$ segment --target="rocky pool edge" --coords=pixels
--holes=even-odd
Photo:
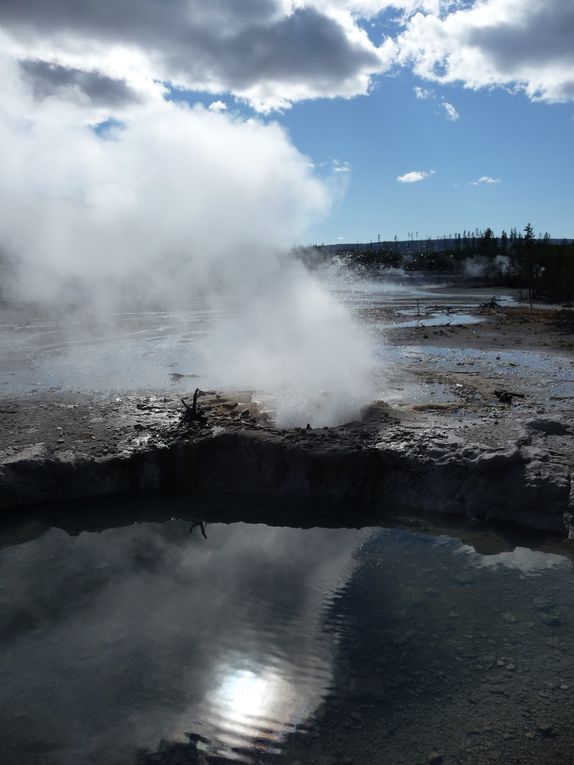
[[[496,440],[488,443],[473,440],[473,433],[442,427],[442,420],[406,419],[381,402],[366,409],[361,420],[336,428],[278,430],[262,418],[253,404],[242,405],[240,396],[213,394],[202,401],[202,416],[196,421],[186,419],[176,396],[124,398],[114,409],[102,413],[100,403],[81,401],[60,416],[56,440],[46,421],[2,451],[0,467],[0,510],[7,512],[20,507],[117,495],[135,495],[148,492],[178,492],[190,497],[212,492],[307,501],[305,523],[309,525],[309,500],[347,500],[350,513],[354,503],[367,502],[383,520],[386,513],[417,511],[462,516],[472,519],[509,521],[540,530],[558,532],[574,540],[573,423],[566,417],[528,417],[517,422],[515,413],[507,413],[513,428],[498,427]],[[119,425],[103,448],[88,447],[80,435],[65,437],[65,418],[86,419],[88,407],[91,420],[99,420],[101,431]],[[7,416],[23,417],[30,400],[16,403]]]

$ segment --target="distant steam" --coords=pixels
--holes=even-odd
[[[507,274],[510,269],[510,260],[508,256],[502,255],[497,255],[494,259],[483,256],[477,256],[464,260],[464,272],[466,276],[474,278],[484,278],[489,276],[493,277]]]

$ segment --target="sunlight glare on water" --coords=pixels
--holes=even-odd
[[[25,523],[16,537],[0,533],[0,583],[0,616],[0,642],[5,661],[0,664],[0,730],[3,765],[74,765],[95,760],[100,765],[172,765],[185,761],[265,763],[277,758],[312,765],[326,752],[360,763],[374,762],[372,752],[396,764],[424,761],[429,739],[441,730],[441,744],[455,751],[457,764],[482,762],[467,755],[458,716],[479,721],[492,719],[494,693],[497,722],[487,730],[500,743],[511,729],[526,743],[538,717],[549,717],[558,731],[573,728],[572,706],[564,703],[574,672],[569,644],[573,637],[574,590],[572,560],[563,549],[550,552],[490,539],[474,545],[447,536],[391,529],[296,529],[243,524],[208,524],[207,540],[181,520],[157,524],[145,523],[70,536],[61,529]],[[565,747],[566,739],[547,739]]]

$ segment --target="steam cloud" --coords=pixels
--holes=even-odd
[[[103,316],[135,296],[148,303],[201,294],[218,306],[232,298],[235,307],[233,318],[223,322],[202,346],[204,373],[216,386],[258,389],[272,395],[280,424],[328,424],[351,416],[370,396],[370,345],[347,311],[302,268],[284,256],[287,246],[301,238],[309,220],[328,211],[331,201],[330,185],[313,176],[308,159],[298,152],[280,126],[157,99],[136,105],[124,123],[85,124],[90,110],[77,99],[54,97],[35,101],[33,90],[13,60],[0,58],[4,95],[0,116],[0,207],[0,251],[4,260],[3,297],[70,308],[79,304]]]

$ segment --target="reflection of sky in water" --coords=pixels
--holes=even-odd
[[[460,553],[465,555],[471,565],[484,568],[491,568],[502,567],[520,572],[525,575],[539,575],[550,569],[560,568],[569,571],[573,569],[572,562],[568,559],[561,555],[543,552],[522,547],[517,547],[512,551],[500,553],[488,556],[483,556],[476,553],[473,548],[466,546],[461,548]]]
[[[13,586],[1,590],[0,632],[9,657],[0,671],[0,705],[5,736],[10,729],[14,763],[32,762],[35,750],[44,749],[49,762],[76,763],[80,754],[90,753],[103,764],[114,761],[110,753],[142,747],[154,749],[162,738],[182,742],[192,730],[210,741],[204,748],[234,758],[231,749],[273,749],[288,731],[305,722],[319,706],[329,686],[337,635],[322,632],[322,609],[352,573],[354,552],[367,532],[276,529],[259,526],[211,526],[208,542],[188,532],[188,525],[177,522],[163,526],[139,526],[70,538],[54,529],[36,541],[1,551],[0,575]]]
[[[482,322],[482,318],[463,313],[453,313],[449,314],[442,314],[434,316],[422,316],[412,320],[398,322],[394,322],[388,326],[392,329],[407,328],[444,326],[466,324],[478,324]]]
[[[255,754],[282,753],[293,735],[302,736],[315,725],[315,714],[333,698],[345,698],[349,688],[382,684],[380,716],[393,707],[394,673],[419,675],[429,663],[452,667],[449,642],[458,638],[451,625],[435,649],[425,636],[442,634],[455,608],[460,614],[465,646],[474,623],[478,635],[488,634],[506,602],[528,615],[532,599],[553,590],[556,614],[573,607],[571,562],[565,557],[520,548],[485,557],[455,540],[396,530],[288,529],[243,525],[209,525],[207,541],[181,521],[158,525],[147,524],[71,536],[55,528],[34,540],[0,551],[0,637],[4,660],[0,665],[0,734],[4,743],[2,765],[69,765],[91,760],[101,765],[132,762],[138,748],[153,753],[163,739],[177,744],[195,734],[198,749],[233,760],[252,761]],[[534,629],[528,654],[539,650],[540,638]],[[409,639],[408,663],[404,651],[404,635]],[[383,675],[377,663],[381,658],[386,662]]]
[[[220,681],[208,696],[206,706],[208,719],[222,727],[211,735],[225,746],[221,753],[232,749],[249,747],[256,740],[256,748],[274,750],[273,743],[279,740],[284,732],[308,718],[320,704],[322,696],[311,688],[302,688],[287,679],[286,674],[264,667],[255,667],[251,670],[241,669],[228,665],[220,669]]]

